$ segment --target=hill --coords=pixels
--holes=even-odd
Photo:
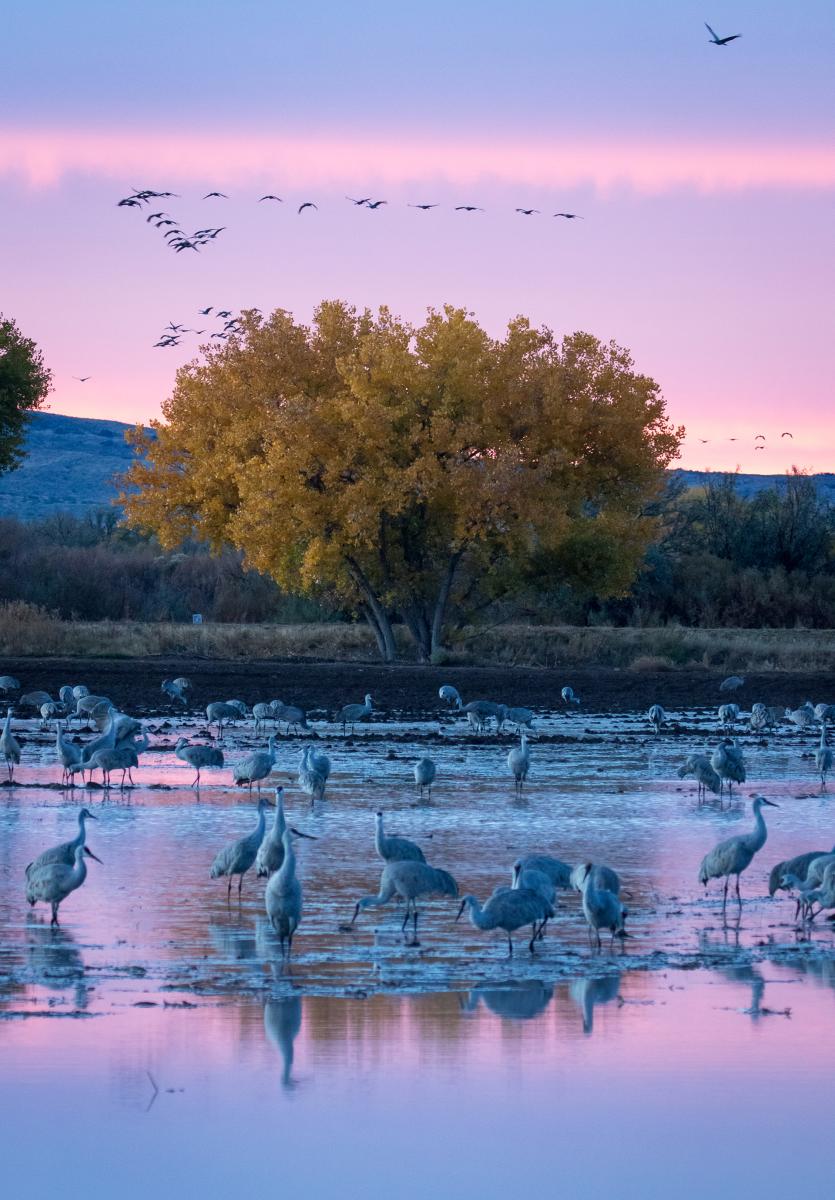
[[[23,520],[37,519],[59,511],[81,516],[92,510],[110,507],[116,493],[112,478],[127,470],[133,454],[123,437],[130,426],[121,422],[66,416],[45,412],[32,414],[26,442],[27,456],[19,470],[0,476],[0,516],[13,516]],[[784,483],[784,475],[741,474],[737,477],[739,491],[746,497]],[[835,504],[835,473],[815,475],[821,495]],[[687,486],[698,486],[705,477],[702,471],[673,470],[670,475],[682,479]]]

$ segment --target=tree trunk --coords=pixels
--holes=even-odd
[[[403,618],[417,647],[420,662],[429,662],[431,658],[431,640],[429,624],[426,616],[417,605],[402,610]]]
[[[440,585],[433,616],[431,633],[430,654],[432,658],[442,649],[443,632],[447,607],[453,583],[456,570],[464,554],[463,548],[451,556]]]
[[[384,661],[388,663],[395,661],[397,656],[396,646],[390,620],[370,582],[357,561],[349,555],[345,561],[351,576],[365,601],[364,608],[365,614],[374,634]]]

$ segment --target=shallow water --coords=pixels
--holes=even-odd
[[[760,1195],[782,1195],[802,1137],[805,1179],[813,1186],[831,1178],[832,1157],[807,1135],[809,1112],[825,1112],[830,1090],[835,940],[825,921],[809,935],[797,933],[791,901],[768,899],[766,881],[775,860],[835,841],[832,803],[814,780],[814,732],[744,740],[750,779],[731,806],[697,805],[694,785],[674,775],[686,753],[717,741],[714,715],[687,712],[657,739],[640,718],[551,714],[539,719],[525,799],[516,802],[504,759],[515,739],[469,738],[456,721],[371,724],[351,739],[322,738],[335,766],[325,801],[314,809],[294,784],[300,740],[280,737],[275,781],[285,784],[288,820],[318,839],[297,844],[306,911],[287,966],[263,913],[263,883],[248,875],[240,902],[207,874],[216,851],[254,826],[254,802],[229,784],[229,765],[264,741],[240,726],[225,736],[226,768],[207,772],[199,794],[189,786],[192,770],[172,757],[177,735],[199,733],[193,721],[157,725],[132,790],[58,790],[50,740],[30,724],[18,786],[0,792],[0,1044],[5,1166],[36,1173],[36,1196],[62,1180],[73,1145],[94,1146],[93,1163],[85,1156],[85,1194],[104,1194],[121,1165],[119,1195],[176,1194],[188,1183],[204,1182],[212,1195],[249,1181],[298,1186],[304,1194],[375,1194],[388,1183],[402,1195],[498,1195],[537,1182],[595,1194],[616,1186],[620,1195],[655,1196],[693,1174],[724,1165],[718,1196],[757,1186]],[[390,830],[417,840],[432,863],[452,871],[462,890],[486,898],[520,853],[536,850],[613,865],[621,874],[631,936],[621,949],[590,952],[577,896],[561,893],[557,917],[533,957],[519,935],[512,960],[503,937],[457,922],[453,900],[423,903],[418,946],[403,937],[396,906],[362,913],[352,933],[342,931],[358,896],[376,890],[381,866],[373,850],[373,812],[384,808]],[[44,910],[29,913],[23,897],[22,868],[42,848],[73,836],[79,802],[96,811],[87,839],[104,863],[90,863],[87,883],[61,907],[61,930],[50,931]],[[767,845],[743,878],[744,907],[723,923],[716,886],[706,900],[695,878],[701,857],[719,838],[751,827],[748,797],[760,790],[774,800]],[[417,802],[410,766],[424,752],[439,764],[431,804]],[[50,1151],[32,1164],[32,1138],[48,1128]],[[787,1103],[803,1077],[804,1105]],[[752,1164],[748,1148],[765,1131]]]

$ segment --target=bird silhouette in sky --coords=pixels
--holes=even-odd
[[[427,211],[439,206],[438,204],[411,204],[411,203],[407,205],[409,206],[423,211]]]
[[[87,376],[83,377],[72,377],[75,379],[80,382],[84,382],[88,381],[91,377],[90,376]]]
[[[788,437],[793,439],[793,435],[791,432],[785,431],[781,433],[781,438],[783,438]]]
[[[359,198],[353,198],[346,195],[346,199],[350,200],[355,206],[364,206],[369,203],[372,198],[371,197]]]
[[[300,215],[306,208],[311,208],[318,211],[318,206],[313,202],[307,201],[309,202],[303,202],[299,207],[297,211]]]
[[[470,205],[460,205],[455,207],[455,211],[475,212],[476,211],[482,212],[486,210],[478,206]]]
[[[755,440],[761,440],[765,441],[766,440],[765,435],[761,434],[757,434],[759,435],[755,435]]]
[[[228,198],[228,195],[219,191],[211,191],[205,195],[202,199],[213,198]]]
[[[222,319],[230,318],[232,314],[230,310],[218,310],[215,314],[217,318]]]
[[[198,311],[198,315],[210,315],[213,306],[207,306],[207,307]]]
[[[581,219],[585,219],[578,214],[573,213],[569,212],[557,212],[552,216],[563,218],[568,220]]]
[[[710,439],[700,438],[701,439],[697,439],[703,444],[708,444],[709,440]]]
[[[515,210],[517,213],[528,216],[535,214],[539,214],[540,210],[537,210],[533,208],[528,209],[519,207],[518,206]]]
[[[388,203],[386,200],[377,200],[375,201],[368,201],[366,205],[367,208],[374,210],[378,209],[379,207]]]
[[[737,39],[743,35],[736,34],[720,38],[708,23],[706,21],[705,26],[708,30],[711,36],[709,40],[713,44],[720,46],[724,46]]]
[[[259,203],[263,201],[274,201],[283,202],[282,198],[276,195],[272,194],[265,194],[259,198]]]

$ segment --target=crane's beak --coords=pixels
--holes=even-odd
[[[94,853],[90,849],[85,846],[85,855],[93,859],[101,864],[102,860]]]
[[[466,901],[462,901],[457,915],[455,919],[457,923],[463,913],[466,906]]]
[[[775,807],[779,807],[779,805],[771,801],[764,797],[761,797],[761,802],[769,806]]]
[[[310,835],[298,830],[294,827],[290,827],[290,832],[297,837],[304,838],[311,840],[318,840],[318,838],[313,835]]]
[[[353,925],[357,918],[359,914],[360,910],[360,902],[356,902],[355,908],[353,916],[351,920],[351,925]]]

